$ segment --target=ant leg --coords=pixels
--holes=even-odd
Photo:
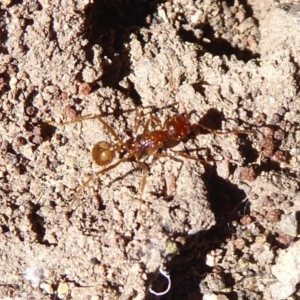
[[[177,175],[174,174],[175,179],[173,185],[175,185],[175,187],[171,188],[171,195],[175,195],[174,194],[176,190],[177,181],[181,172],[182,168],[184,164],[184,161],[181,159],[171,155],[163,153],[157,153],[152,156],[156,159],[161,158],[165,158],[167,157],[179,163],[180,163],[180,167],[179,167]],[[170,193],[169,186],[170,188],[170,183],[165,174],[164,181],[165,181],[164,183],[166,187],[166,196],[168,197],[170,196],[169,191]]]
[[[137,160],[136,162],[139,168],[141,168],[143,171],[143,177],[141,181],[139,193],[140,193],[139,202],[140,200],[140,205],[138,211],[138,220],[140,217],[142,218],[140,222],[142,223],[140,224],[144,224],[144,222],[143,220],[145,216],[145,211],[142,211],[142,204],[146,205],[147,209],[146,207],[147,211],[149,208],[149,204],[142,198],[143,196],[143,192],[146,185],[146,183],[149,171],[149,167],[144,163],[140,161]]]
[[[165,54],[166,58],[167,58],[170,72],[169,75],[170,84],[173,95],[174,94],[178,91],[178,87],[180,83],[181,82],[176,83],[175,80],[174,72],[173,69],[172,64],[170,58],[167,54]],[[180,77],[179,80],[180,82]]]
[[[162,123],[160,119],[152,115],[150,115],[150,116],[147,120],[145,125],[143,134],[147,133],[149,130],[149,126],[151,121],[156,124],[160,126],[160,128],[163,128]],[[136,111],[135,120],[134,133],[136,135],[140,126],[141,120],[141,116],[142,114],[139,108],[137,106]],[[169,108],[174,106],[178,104],[177,103],[173,103],[171,104],[166,106],[160,109],[162,109]],[[144,108],[148,108],[149,107],[144,107]],[[150,107],[152,106],[148,106]]]
[[[141,168],[144,172],[143,171],[143,176],[140,187],[140,191],[139,192],[141,196],[140,201],[144,203],[145,201],[142,199],[143,193],[146,183],[149,172],[149,167],[144,163],[140,161],[136,161],[137,164],[139,168]]]
[[[152,122],[159,125],[161,128],[162,126],[162,124],[159,118],[155,117],[151,115],[150,116],[147,120],[144,129],[143,134],[146,134],[149,130],[149,126],[151,122]],[[142,113],[141,112],[137,107],[136,112],[135,121],[134,134],[137,134],[138,130],[140,126],[141,121],[141,117]]]
[[[213,163],[208,161],[202,160],[197,158],[181,152],[174,152],[175,154],[175,156],[173,155],[163,153],[159,153],[153,154],[153,157],[156,158],[169,158],[177,162],[181,163],[180,167],[179,168],[178,174],[179,175],[175,176],[175,185],[178,179],[184,163],[184,161],[176,156],[181,156],[181,157],[199,162],[203,164],[211,164]],[[168,184],[167,182],[167,186],[168,188]]]
[[[81,186],[76,194],[74,199],[71,204],[71,207],[80,194],[88,185],[88,184],[94,180],[96,179],[94,178],[109,171],[113,169],[119,165],[121,163],[129,159],[127,158],[129,157],[124,157],[115,163],[101,170],[90,176],[89,175],[89,179],[85,182]]]
[[[152,154],[156,158],[165,158],[167,157],[174,160],[174,161],[181,162],[183,161],[176,157],[177,156],[181,156],[181,157],[192,160],[199,162],[203,164],[211,164],[211,162],[210,161],[202,160],[193,156],[187,154],[179,151],[178,152],[174,151],[173,151],[175,154],[176,156],[172,155],[163,153]]]
[[[59,124],[56,123],[51,121],[47,121],[48,124],[58,127],[59,126],[63,126],[75,123],[81,122],[87,120],[98,119],[102,124],[109,132],[111,134],[114,136],[115,140],[121,143],[121,141],[119,137],[113,128],[105,121],[103,119],[99,114],[97,115],[89,114],[84,116],[76,118],[76,119]]]
[[[163,128],[162,124],[159,118],[158,118],[154,116],[150,115],[151,116],[147,119],[143,133],[143,135],[147,134],[149,130],[149,126],[151,122],[152,122],[157,125],[161,128]]]
[[[85,120],[94,119],[98,117],[98,115],[95,115],[89,114],[84,116],[83,116],[73,119],[73,120],[62,123],[58,123],[51,121],[46,121],[46,123],[54,126],[57,127],[63,126],[75,123],[84,121]]]
[[[138,130],[140,126],[141,120],[141,116],[142,114],[140,109],[138,108],[140,107],[136,107],[135,117],[134,124],[135,122],[134,130],[134,134],[137,134]]]
[[[122,142],[120,138],[113,128],[105,121],[104,121],[102,117],[98,115],[97,119],[102,123],[102,124],[109,132],[110,133],[114,136],[115,140],[119,142],[121,145],[122,143]]]

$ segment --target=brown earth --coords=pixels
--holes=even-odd
[[[159,299],[300,299],[300,262],[298,245],[300,200],[299,188],[300,134],[299,126],[300,32],[300,4],[253,0],[245,1],[188,0],[172,1],[108,1],[76,0],[60,1],[0,0],[0,88],[1,93],[0,230],[0,298],[8,299],[158,299],[151,291],[163,292],[168,284],[159,269],[171,274],[171,290]],[[134,161],[127,161],[101,176],[91,176],[102,169],[92,161],[90,151],[99,140],[114,142],[114,136],[96,118],[79,122],[77,117],[92,114],[101,115],[123,141],[134,133],[137,107],[142,112],[141,133],[150,114],[163,122],[176,114],[194,111],[190,121],[215,130],[233,133],[214,134],[202,128],[172,149],[162,149],[166,157],[145,160],[151,169],[143,193],[139,193],[143,172]],[[195,162],[173,151],[181,151],[200,160]],[[238,134],[237,130],[248,130],[249,134]],[[72,119],[72,124],[58,125]]]

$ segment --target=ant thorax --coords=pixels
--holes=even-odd
[[[163,130],[156,130],[145,133],[136,135],[135,137],[128,140],[125,144],[125,148],[129,155],[129,157],[134,157],[138,159],[142,158],[151,154],[155,153],[164,146],[164,145],[167,140],[167,132]]]

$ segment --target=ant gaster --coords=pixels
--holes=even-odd
[[[152,116],[147,120],[142,134],[137,134],[140,123],[141,116],[138,110],[135,121],[135,128],[133,137],[130,138],[123,142],[113,128],[99,115],[87,115],[60,125],[66,125],[79,122],[85,120],[94,119],[98,119],[102,124],[114,138],[116,142],[112,143],[101,141],[95,144],[92,150],[92,157],[94,162],[100,166],[107,166],[93,175],[81,186],[80,190],[83,190],[95,177],[105,173],[113,169],[123,162],[131,160],[134,160],[144,173],[140,189],[141,197],[146,183],[147,175],[149,171],[149,166],[141,160],[151,155],[155,158],[168,157],[176,160],[176,157],[165,153],[161,153],[161,150],[165,150],[178,144],[182,141],[186,141],[195,129],[200,128],[215,134],[221,134],[232,133],[236,134],[255,133],[251,130],[244,130],[222,131],[214,130],[200,124],[192,124],[189,119],[194,112],[188,113],[184,113],[178,114],[170,118],[162,125],[161,121],[156,117]],[[184,153],[174,151],[174,155],[206,163],[210,163]],[[159,129],[153,130],[148,129],[153,122]],[[121,158],[116,162],[112,164],[117,152]]]

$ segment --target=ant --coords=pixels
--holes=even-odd
[[[226,134],[230,133],[239,134],[250,134],[255,132],[252,130],[242,130],[222,131],[211,129],[201,124],[191,123],[190,119],[194,111],[177,114],[167,119],[163,125],[159,118],[151,115],[146,122],[142,133],[137,133],[140,126],[141,114],[139,110],[136,111],[134,135],[123,142],[111,125],[106,122],[101,115],[93,115],[91,114],[83,116],[71,121],[60,124],[62,126],[87,120],[96,119],[102,124],[115,139],[115,143],[111,143],[104,141],[100,141],[93,146],[92,153],[93,161],[99,166],[105,167],[93,175],[80,187],[79,193],[96,177],[113,169],[123,162],[134,160],[137,163],[138,167],[142,169],[144,173],[140,188],[141,198],[146,182],[147,176],[150,170],[148,165],[141,159],[146,159],[150,156],[157,158],[168,157],[177,161],[176,155],[189,159],[208,164],[210,162],[202,160],[181,152],[176,152],[172,155],[166,153],[162,153],[162,151],[173,147],[180,143],[188,140],[192,132],[194,132],[198,129],[203,129],[214,134]],[[117,152],[120,156],[119,160],[112,164]],[[158,128],[152,131],[149,128],[152,123]]]

